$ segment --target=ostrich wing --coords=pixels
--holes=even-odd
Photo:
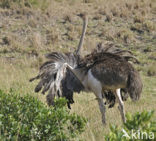
[[[102,52],[115,54],[123,57],[128,61],[132,61],[134,63],[140,64],[138,63],[140,63],[131,51],[127,50],[124,50],[113,45],[114,44],[110,44],[104,45],[103,43],[99,43],[92,53],[98,53]]]
[[[35,77],[29,80],[32,81],[36,79],[41,79],[35,88],[35,92],[38,92],[42,90],[42,93],[45,94],[45,92],[49,91],[48,98],[54,97],[57,96],[63,96],[67,98],[70,103],[70,100],[72,104],[73,98],[73,92],[79,92],[83,89],[83,85],[81,83],[73,74],[73,73],[69,71],[64,67],[64,63],[66,63],[74,68],[75,67],[77,66],[77,61],[79,58],[80,57],[72,53],[61,53],[53,52],[51,53],[46,55],[47,60],[48,59],[40,68],[39,74]],[[53,101],[53,100],[46,99],[52,102],[47,102],[51,105]],[[52,95],[54,96],[51,96]]]

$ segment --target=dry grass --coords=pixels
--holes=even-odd
[[[141,72],[144,84],[144,87],[142,97],[140,101],[136,103],[132,103],[130,100],[125,103],[126,108],[126,112],[133,112],[154,109],[156,106],[156,84],[155,69],[155,57],[156,32],[155,23],[155,16],[156,2],[152,0],[130,0],[132,1],[124,0],[97,0],[53,0],[55,1],[46,0],[45,5],[40,4],[44,1],[38,4],[24,5],[19,6],[15,5],[11,8],[6,9],[0,8],[0,89],[7,91],[11,89],[15,90],[18,93],[25,94],[29,93],[31,95],[38,97],[41,101],[45,102],[45,96],[33,92],[36,82],[30,83],[28,81],[29,79],[38,73],[38,69],[40,65],[44,60],[44,54],[51,51],[59,51],[63,52],[70,51],[74,51],[78,44],[82,28],[82,21],[75,14],[82,12],[87,12],[89,16],[89,24],[87,30],[85,41],[83,49],[83,54],[90,52],[95,47],[98,42],[110,42],[122,48],[132,50],[142,64],[134,66]],[[91,93],[83,93],[74,95],[75,102],[72,106],[71,112],[75,112],[88,118],[87,126],[85,132],[76,140],[97,141],[103,141],[105,133],[109,132],[109,124],[113,124],[122,125],[120,115],[116,107],[112,109],[107,109],[107,126],[103,127],[101,123],[101,118],[97,102],[93,94]],[[150,71],[150,76],[148,76],[148,71]]]

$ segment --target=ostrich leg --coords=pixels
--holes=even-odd
[[[125,115],[124,104],[121,97],[120,89],[116,89],[116,97],[118,101],[119,105],[118,109],[119,109],[122,119],[124,123],[126,122]]]
[[[106,109],[103,101],[102,94],[100,93],[97,98],[99,106],[100,111],[102,115],[102,122],[105,126],[106,123],[105,114]],[[99,96],[100,96],[100,97],[99,98]]]

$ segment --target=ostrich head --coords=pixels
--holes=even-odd
[[[81,17],[84,21],[87,17],[88,19],[87,13],[84,12],[82,13],[77,14],[77,16]]]

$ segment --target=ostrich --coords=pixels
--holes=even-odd
[[[70,104],[74,103],[73,98],[73,92],[90,91],[94,92],[98,100],[99,105],[102,116],[102,120],[105,124],[105,106],[102,99],[103,98],[102,94],[105,94],[106,99],[110,100],[115,96],[119,103],[119,109],[121,113],[123,121],[125,122],[124,109],[122,99],[120,93],[120,87],[116,91],[114,85],[120,83],[120,76],[118,81],[113,78],[119,75],[117,74],[113,75],[113,68],[103,68],[104,72],[105,72],[111,75],[108,79],[106,76],[106,80],[110,81],[110,84],[113,88],[102,87],[104,83],[92,74],[92,70],[96,76],[96,67],[104,61],[106,61],[107,66],[109,64],[109,60],[113,62],[114,57],[119,59],[115,60],[119,64],[127,64],[134,72],[137,77],[135,83],[133,83],[129,80],[133,80],[134,77],[130,77],[131,75],[128,76],[124,82],[127,80],[127,87],[121,87],[125,92],[129,92],[132,99],[133,95],[137,97],[141,93],[142,85],[139,74],[133,69],[132,65],[128,63],[129,58],[135,58],[131,55],[123,56],[127,51],[125,51],[114,49],[110,51],[108,48],[103,50],[98,49],[97,52],[94,52],[88,55],[83,58],[81,56],[80,51],[82,47],[85,34],[87,25],[87,17],[83,14],[78,14],[83,20],[83,31],[80,40],[79,45],[75,53],[67,52],[69,53],[63,53],[53,52],[46,55],[47,60],[40,68],[39,75],[29,80],[32,81],[36,79],[41,79],[35,89],[35,92],[38,92],[42,90],[43,95],[48,91],[47,100],[48,105],[54,105],[54,97],[58,96],[58,97],[62,96],[68,98],[68,108],[70,108]],[[132,84],[137,84],[140,92],[132,94],[131,90]],[[98,82],[99,85],[95,84],[93,88],[91,88],[91,81],[89,84],[89,79],[94,82]],[[100,88],[100,84],[102,88],[101,91],[95,91]],[[105,52],[110,52],[114,53],[114,55],[110,53]],[[83,73],[80,75],[81,71]],[[122,75],[125,77],[127,75]],[[104,75],[106,74],[101,74]],[[92,80],[91,78],[92,75]],[[117,91],[118,90],[118,94]]]

